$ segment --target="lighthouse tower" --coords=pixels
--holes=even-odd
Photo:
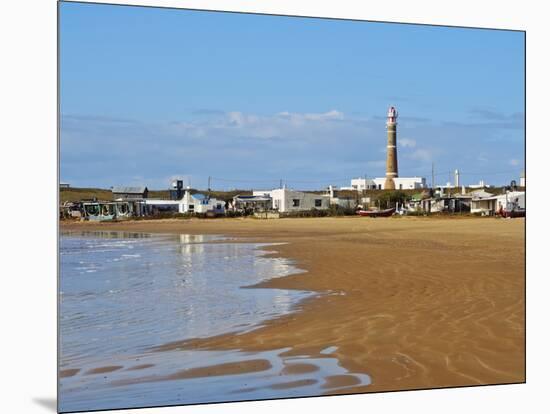
[[[384,184],[384,189],[389,189],[393,190],[396,188],[394,178],[398,177],[397,151],[396,140],[396,132],[398,112],[392,105],[388,110],[386,127],[387,125],[387,151],[386,174],[386,178]]]

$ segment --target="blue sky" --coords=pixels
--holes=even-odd
[[[145,184],[152,188],[167,188],[172,177],[182,177],[194,187],[205,188],[210,175],[214,189],[276,187],[282,178],[290,187],[308,189],[334,185],[349,185],[350,177],[385,175],[385,114],[389,105],[396,105],[399,111],[398,150],[400,176],[425,176],[430,182],[432,161],[435,165],[437,183],[448,182],[448,172],[459,168],[465,185],[481,180],[499,185],[517,179],[524,166],[524,33],[517,32],[299,18],[71,3],[62,3],[60,24],[61,96],[61,180],[76,186],[109,187],[115,185]]]

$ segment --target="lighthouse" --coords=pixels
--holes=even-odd
[[[396,187],[394,179],[398,177],[397,151],[396,140],[396,132],[398,112],[392,105],[388,110],[386,126],[387,128],[387,150],[386,173],[386,178],[384,184],[384,189],[394,190]]]

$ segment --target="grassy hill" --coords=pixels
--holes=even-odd
[[[95,188],[60,188],[60,202],[63,203],[68,201],[73,202],[85,200],[90,200],[95,199],[103,201],[112,201],[112,194],[110,190]]]
[[[111,189],[91,188],[71,188],[60,188],[60,202],[74,202],[95,199],[99,201],[113,201]],[[239,194],[244,195],[250,195],[252,191],[248,190],[216,191],[202,191],[191,189],[192,194],[200,192],[201,193],[225,201],[231,200],[234,196]],[[169,199],[170,195],[168,190],[150,190],[148,197],[155,199]]]

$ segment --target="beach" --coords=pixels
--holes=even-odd
[[[525,382],[525,219],[404,217],[385,218],[337,217],[263,220],[255,219],[187,219],[129,221],[115,223],[61,222],[61,230],[92,231],[119,231],[140,233],[222,235],[253,243],[278,243],[269,246],[270,256],[291,259],[302,272],[268,280],[253,287],[308,291],[323,293],[302,301],[297,311],[264,322],[261,327],[240,334],[226,333],[217,336],[158,344],[154,350],[161,352],[183,349],[206,350],[241,350],[247,352],[263,352],[283,348],[286,356],[304,356],[321,359],[328,346],[333,348],[332,356],[349,372],[369,374],[371,383],[354,386],[345,375],[326,379],[333,384],[345,384],[346,388],[330,387],[328,394]],[[209,372],[237,373],[247,369],[254,370],[264,363],[261,359],[249,367],[242,364],[227,364],[208,368]],[[201,368],[179,376],[201,375]],[[307,370],[306,363],[292,369]]]

